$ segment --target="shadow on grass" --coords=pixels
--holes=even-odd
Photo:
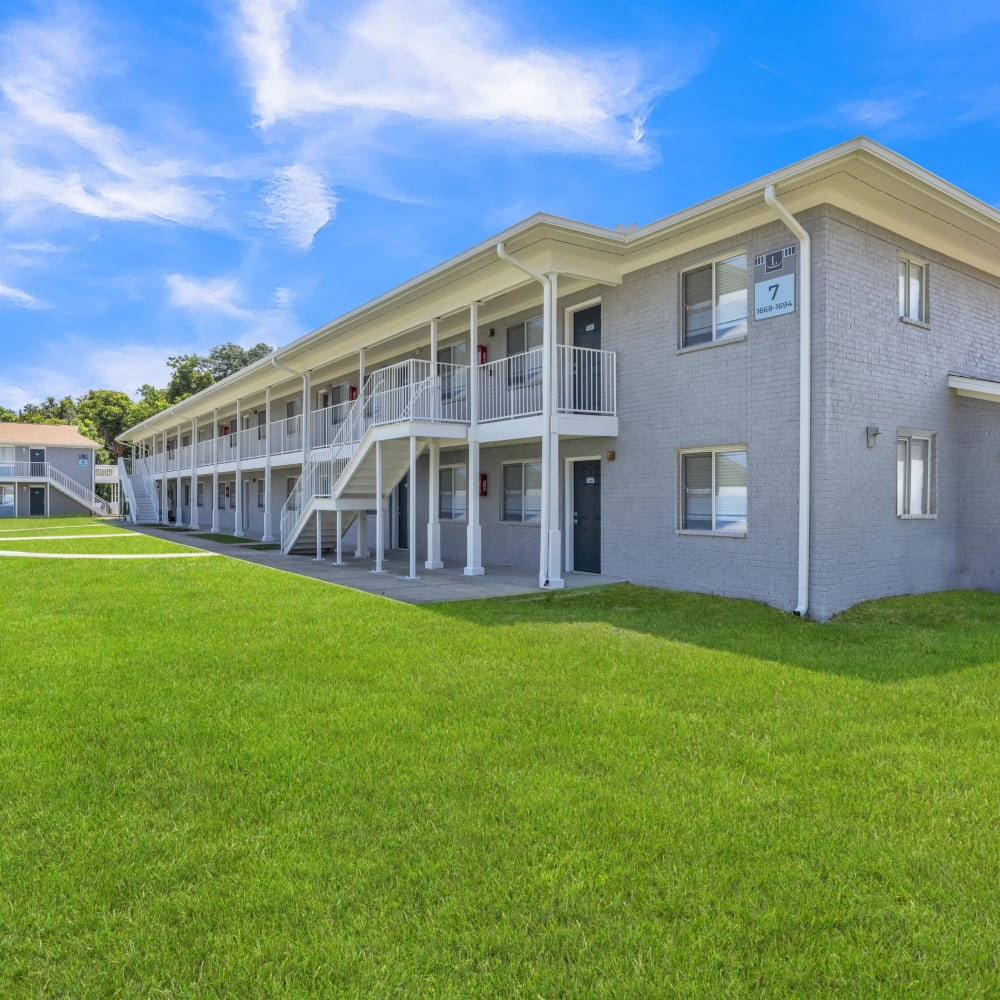
[[[621,584],[602,587],[529,595],[497,601],[477,601],[427,606],[429,612],[488,628],[536,622],[552,624],[595,623],[734,654],[877,683],[888,683],[933,676],[1000,661],[1000,595],[975,591],[959,591],[883,599],[859,605],[823,625],[754,602]]]

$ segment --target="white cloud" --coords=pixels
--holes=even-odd
[[[323,178],[318,172],[302,164],[295,164],[276,172],[265,194],[264,199],[269,211],[266,221],[271,226],[282,230],[285,241],[298,248],[305,250],[311,246],[316,233],[330,221],[336,211],[337,199],[327,188]]]
[[[82,106],[90,83],[105,74],[100,49],[90,25],[72,10],[53,23],[16,22],[0,35],[0,177],[0,207],[6,206],[13,220],[24,223],[42,210],[54,208],[101,219],[205,224],[212,216],[212,204],[196,184],[197,169],[144,145],[139,139],[87,112]]]
[[[906,116],[907,110],[905,102],[899,99],[862,99],[841,106],[841,114],[857,126],[864,128],[881,128],[897,122]]]
[[[243,296],[242,288],[237,280],[229,278],[200,279],[188,277],[180,274],[170,274],[166,278],[170,304],[180,308],[198,312],[204,311],[221,313],[234,319],[249,320],[254,314],[239,304]]]
[[[430,122],[488,127],[518,133],[547,148],[574,148],[602,152],[643,152],[642,124],[651,94],[643,81],[639,57],[625,53],[584,52],[525,45],[499,22],[463,0],[426,0],[418,6],[407,0],[372,0],[338,26],[303,20],[298,0],[242,0],[243,28],[240,41],[249,72],[259,123],[267,127],[281,120],[298,121],[337,113],[405,116]],[[661,90],[678,83],[661,82]]]
[[[0,282],[0,302],[4,301],[11,302],[15,305],[22,308],[35,309],[40,309],[51,308],[48,304],[23,291]]]

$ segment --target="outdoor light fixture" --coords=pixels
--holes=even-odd
[[[877,425],[868,425],[866,428],[866,435],[867,447],[872,450],[875,446],[876,439],[881,432]]]

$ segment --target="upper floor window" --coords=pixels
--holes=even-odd
[[[926,287],[927,269],[926,265],[908,258],[899,258],[899,314],[901,318],[923,323],[927,322],[926,299]]]
[[[936,515],[936,496],[934,468],[935,458],[935,435],[928,432],[899,432],[897,436],[897,517],[932,517]]]
[[[508,371],[508,384],[513,386],[530,384],[541,380],[542,367],[541,356],[524,357],[527,353],[541,349],[544,339],[543,317],[537,317],[507,328],[507,357],[519,356],[516,361],[511,362]]]
[[[683,343],[685,347],[711,343],[746,336],[748,303],[747,280],[747,253],[740,253],[685,272],[683,276],[684,326]]]

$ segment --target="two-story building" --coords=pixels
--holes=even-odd
[[[559,588],[568,572],[601,574],[659,586],[751,598],[823,619],[867,597],[954,588],[1000,586],[997,441],[1000,394],[1000,213],[885,148],[860,137],[643,228],[611,230],[543,215],[534,216],[327,324],[125,433],[136,456],[127,488],[139,517],[280,541],[283,550],[352,559],[373,554],[378,572],[387,548],[408,550],[411,577],[458,561],[471,576],[498,564],[537,568],[539,587]]]
[[[96,465],[97,443],[85,437],[73,426],[0,422],[0,518],[11,517],[87,515],[92,514],[109,515],[117,512],[117,505],[98,496],[94,489],[101,483],[107,483],[117,498],[118,472],[116,467]]]

